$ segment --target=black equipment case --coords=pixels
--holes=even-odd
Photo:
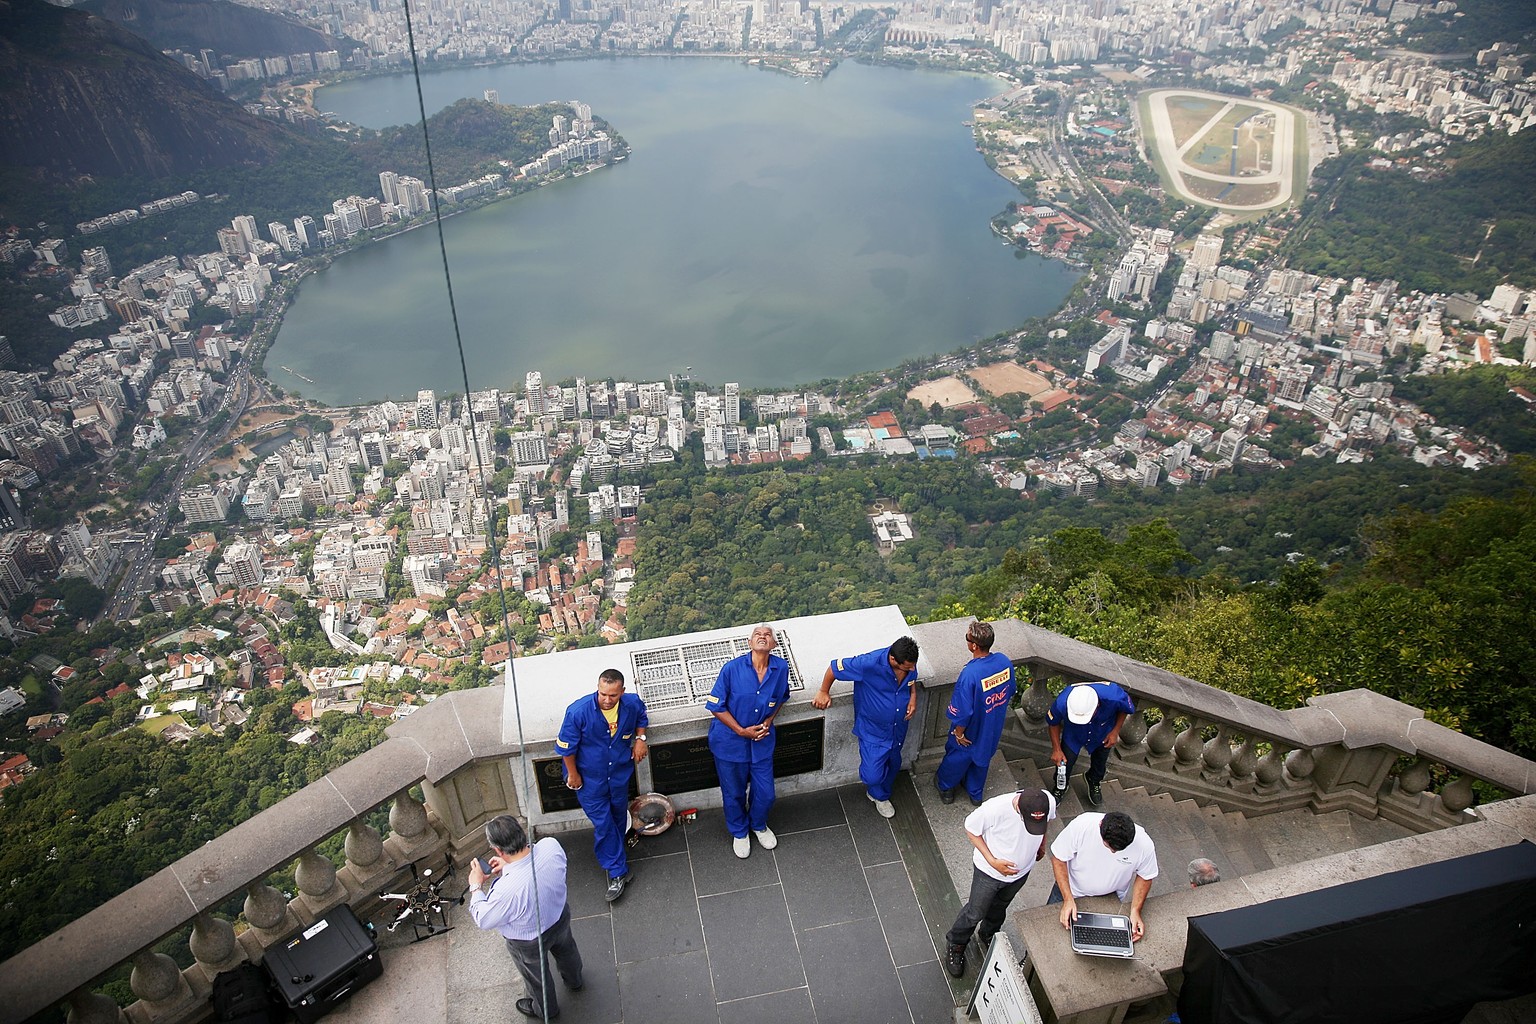
[[[361,987],[382,975],[382,966],[373,934],[358,921],[350,906],[342,904],[284,942],[266,950],[264,964],[280,998],[301,1024],[312,1024]]]

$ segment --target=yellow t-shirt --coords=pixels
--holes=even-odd
[[[610,737],[617,733],[619,707],[617,702],[612,709],[604,710],[600,708],[607,723],[610,733]]]

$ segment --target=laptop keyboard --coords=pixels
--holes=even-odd
[[[1125,931],[1118,929],[1087,926],[1074,926],[1073,935],[1079,945],[1092,945],[1125,948],[1129,946],[1129,936]]]

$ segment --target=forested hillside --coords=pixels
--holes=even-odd
[[[1536,177],[1529,172],[1536,163],[1536,134],[1526,131],[1513,137],[1491,136],[1463,145],[1456,155],[1453,168],[1444,175],[1420,175],[1401,165],[1378,171],[1364,167],[1365,155],[1341,156],[1318,167],[1318,181],[1339,180],[1339,186],[1311,196],[1303,210],[1303,225],[1287,246],[1292,265],[1316,274],[1398,280],[1405,288],[1427,292],[1473,291],[1485,295],[1497,284],[1508,280],[1527,288],[1536,285]]]
[[[1509,494],[1517,474],[1507,466],[1472,474],[1390,459],[1351,468],[1307,459],[1285,472],[1221,476],[1206,488],[1102,490],[1095,500],[999,488],[971,463],[814,464],[665,480],[650,488],[643,506],[628,624],[632,637],[641,638],[780,617],[894,603],[915,615],[966,591],[969,578],[998,566],[1006,552],[1069,527],[1086,527],[1122,539],[1131,525],[1162,516],[1192,560],[1179,568],[1182,576],[1220,575],[1243,582],[1276,579],[1290,559],[1307,557],[1357,572],[1368,552],[1359,535],[1363,518],[1390,514],[1403,505],[1434,512],[1463,496]],[[878,497],[911,514],[915,538],[882,557],[865,512]]]
[[[1067,529],[1011,553],[998,568],[973,582],[968,598],[937,610],[935,617],[969,614],[1016,617],[1281,708],[1297,707],[1312,695],[1366,687],[1424,710],[1430,719],[1529,758],[1536,753],[1536,465],[1523,463],[1523,484],[1505,498],[1465,498],[1436,515],[1408,510],[1369,521],[1362,532],[1369,555],[1358,578],[1342,584],[1311,560],[1286,566],[1274,581],[1245,587],[1220,574],[1191,580],[1186,571],[1194,561],[1163,521],[1132,527],[1118,543],[1091,529]]]

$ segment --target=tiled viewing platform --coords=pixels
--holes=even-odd
[[[756,846],[746,860],[735,858],[720,810],[708,810],[631,849],[632,885],[617,903],[604,903],[605,875],[593,859],[590,830],[560,836],[569,858],[568,884],[574,931],[585,965],[585,987],[572,994],[556,979],[562,1020],[594,1024],[748,1024],[778,1022],[885,1024],[935,1024],[952,1020],[953,994],[937,953],[949,916],[935,926],[925,920],[916,892],[939,892],[945,915],[957,912],[947,874],[936,887],[929,876],[943,869],[932,837],[910,782],[903,775],[895,820],[881,818],[858,785],[792,796],[779,800],[771,821],[780,843],[772,852]],[[340,1024],[398,1020],[499,1024],[522,1019],[512,1005],[525,991],[498,934],[477,930],[464,907],[454,907],[449,932],[400,946],[407,929],[383,936],[385,975],[328,1018]]]
[[[891,606],[774,622],[799,682],[780,716],[780,800],[771,818],[780,847],[735,859],[718,810],[719,792],[703,768],[708,715],[698,703],[747,629],[718,630],[519,660],[513,685],[449,693],[390,727],[385,741],[0,964],[0,1024],[17,1024],[66,1003],[71,1024],[202,1024],[214,976],[252,960],[342,902],[377,920],[381,894],[410,886],[412,865],[462,864],[485,851],[484,823],[500,812],[520,815],[538,835],[558,834],[570,857],[570,893],[589,986],[577,995],[560,991],[563,1020],[593,1023],[745,1021],[951,1024],[978,971],[974,955],[964,984],[951,983],[937,956],[970,878],[970,849],[962,831],[968,801],[942,805],[930,782],[949,728],[943,709],[966,658],[964,619],[911,625]],[[1180,987],[1187,918],[1536,840],[1536,764],[1428,721],[1420,710],[1365,690],[1325,694],[1284,712],[1012,619],[995,622],[997,645],[1019,670],[1020,694],[988,781],[989,796],[1040,781],[1051,749],[1044,716],[1055,694],[1074,681],[1116,679],[1135,697],[1138,711],[1125,720],[1104,789],[1105,809],[1124,809],[1153,836],[1161,869],[1146,908],[1148,934],[1137,961],[1108,966],[1073,956],[1045,899],[1050,872],[1034,869],[1006,926],[1016,950],[1028,950],[1029,985],[1048,1023],[1162,1024]],[[604,904],[585,819],[560,786],[554,740],[563,708],[611,665],[621,665],[650,703],[651,756],[640,766],[639,784],[702,812],[639,848],[633,886],[616,905]],[[384,974],[328,1020],[475,1023],[516,1021],[521,982],[497,935],[481,932],[455,907],[453,930],[411,945],[401,932],[385,936]],[[815,709],[810,698],[829,659],[879,646],[910,630],[921,645],[919,693],[890,821],[877,816],[858,783],[849,684],[834,685],[830,710]],[[1468,1020],[1486,1024],[1535,1019],[1529,999],[1480,1007]],[[1191,891],[1184,867],[1196,855],[1216,860],[1224,881]],[[127,973],[134,1002],[124,1010],[103,990],[113,972]],[[1084,810],[1079,777],[1059,810],[1063,822]],[[159,950],[170,939],[182,962]],[[1431,990],[1434,978],[1403,979]]]

